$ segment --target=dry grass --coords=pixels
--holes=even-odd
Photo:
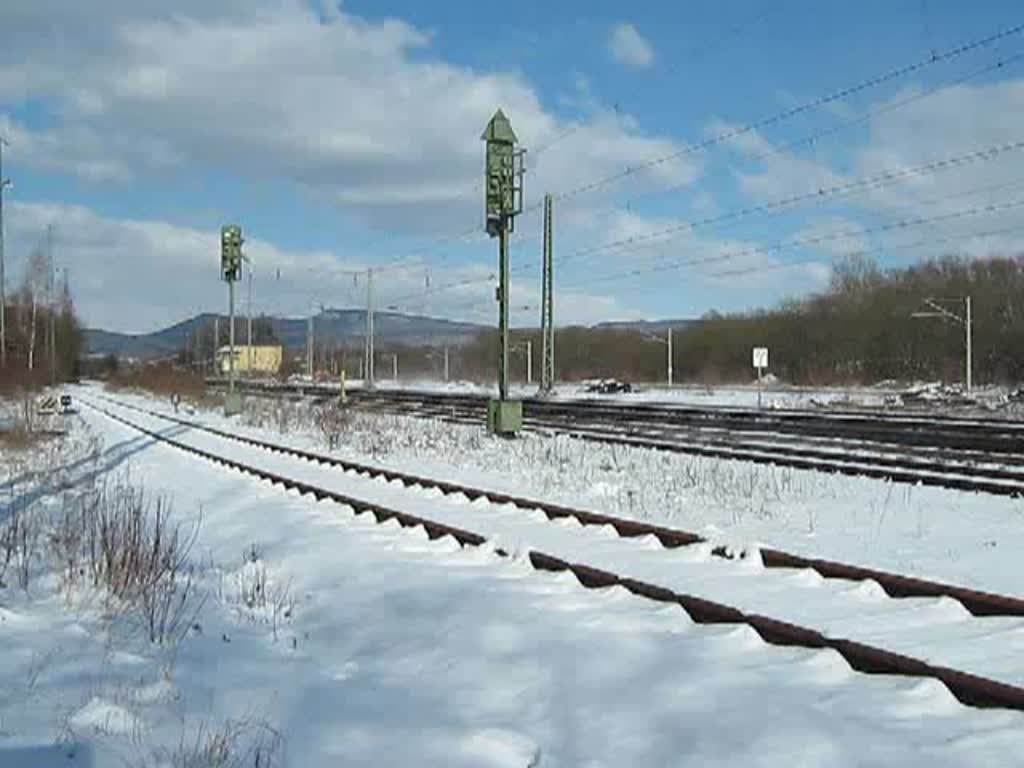
[[[201,400],[207,391],[204,378],[192,372],[176,368],[168,364],[145,366],[138,370],[122,373],[109,380],[106,386],[110,390],[131,389],[142,389],[158,395],[168,397],[177,393],[184,399],[195,401]]]
[[[0,429],[0,450],[19,451],[27,451],[41,442],[54,437],[52,433],[30,431],[24,424],[18,423],[7,429]]]

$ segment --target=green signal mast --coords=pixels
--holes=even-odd
[[[523,184],[525,149],[516,149],[517,138],[506,115],[498,108],[480,138],[486,142],[485,189],[486,231],[490,236],[499,238],[499,284],[496,297],[499,304],[498,398],[488,403],[488,427],[491,432],[501,435],[514,435],[522,426],[522,403],[508,398],[509,344],[509,234],[514,231],[514,217],[523,211],[524,188]]]
[[[224,406],[226,415],[238,414],[242,408],[241,397],[235,388],[235,334],[234,307],[234,285],[241,277],[241,267],[243,258],[242,249],[243,240],[241,227],[237,225],[224,225],[221,229],[221,278],[228,283],[229,303],[229,389]],[[215,339],[215,348],[219,341]]]

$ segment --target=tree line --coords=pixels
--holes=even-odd
[[[753,346],[769,347],[770,372],[786,382],[809,385],[873,384],[883,380],[963,382],[965,375],[965,325],[949,317],[913,317],[922,310],[931,311],[925,299],[937,300],[946,311],[965,321],[965,296],[972,299],[973,380],[977,383],[1015,384],[1024,380],[1024,256],[973,258],[953,255],[933,258],[905,267],[883,268],[867,256],[853,255],[835,262],[827,288],[808,296],[787,300],[772,308],[725,314],[714,312],[673,329],[674,380],[704,383],[749,382],[757,377],[751,359]],[[641,382],[666,381],[667,351],[663,331],[654,339],[651,333],[634,330],[567,327],[556,330],[556,378],[565,381],[612,377]],[[493,379],[497,361],[497,332],[488,330],[459,352],[460,366],[472,379]],[[525,340],[532,341],[534,379],[539,378],[541,350],[540,331],[517,331],[512,334],[513,351],[510,365],[513,381],[525,378]]]
[[[84,350],[84,337],[76,314],[70,287],[66,278],[58,285],[50,273],[46,254],[40,246],[30,253],[25,274],[21,283],[13,293],[6,296],[4,315],[5,326],[4,361],[0,368],[0,392],[10,392],[20,388],[32,389],[50,382],[64,382],[78,377]]]
[[[962,381],[965,377],[965,327],[952,318],[914,317],[933,298],[954,315],[965,317],[964,297],[972,297],[973,378],[976,383],[1017,383],[1024,379],[1024,256],[970,259],[962,256],[937,257],[905,267],[883,268],[866,256],[850,256],[835,262],[828,285],[817,293],[781,302],[777,307],[725,314],[714,312],[672,328],[674,381],[706,383],[751,382],[756,376],[751,359],[752,347],[765,345],[770,351],[770,372],[788,383],[812,385],[872,384],[886,379]],[[613,377],[635,382],[665,382],[668,351],[663,330],[656,334],[631,329],[571,327],[558,328],[555,336],[557,380],[565,381]],[[391,378],[391,355],[398,354],[400,378],[443,378],[443,345],[416,346],[378,341],[375,368],[378,379]],[[497,364],[497,330],[483,331],[469,343],[449,347],[449,378],[485,382],[495,380]],[[314,370],[336,377],[343,369],[350,379],[362,375],[363,355],[361,339],[342,343],[318,343],[314,350]],[[541,336],[536,328],[511,331],[510,379],[526,381],[528,340],[531,344],[533,381],[540,380]],[[213,347],[212,327],[203,330],[192,354],[183,348],[181,361],[185,363],[208,356]],[[283,375],[306,371],[306,350],[288,349]],[[263,317],[257,323],[259,343],[274,341],[271,322]],[[226,343],[226,322],[220,323],[221,343]]]

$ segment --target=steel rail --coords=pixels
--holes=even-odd
[[[548,519],[573,518],[583,525],[610,526],[623,538],[653,536],[667,549],[712,542],[696,533],[548,502],[367,464],[255,438],[101,396],[115,405],[264,450],[387,480],[401,482],[404,487],[414,486],[441,491],[444,495],[462,495],[471,501],[482,498],[496,504],[511,504],[519,508],[542,511]],[[824,577],[855,581],[875,580],[891,598],[947,597],[960,602],[973,616],[1024,616],[1024,599],[982,591],[841,562],[803,556],[771,548],[759,548],[762,564],[767,568],[811,569]],[[712,549],[712,555],[729,559],[746,556],[720,544]]]
[[[940,680],[963,705],[979,708],[999,708],[1024,711],[1024,688],[951,668],[934,665],[919,659],[843,638],[829,636],[812,629],[757,614],[747,614],[734,607],[578,563],[570,562],[536,550],[529,550],[523,554],[535,571],[571,572],[583,587],[593,589],[620,587],[635,595],[660,603],[679,605],[696,624],[748,625],[769,645],[836,651],[856,671],[867,674],[883,674]],[[327,499],[351,508],[355,513],[368,512],[380,523],[393,519],[403,527],[422,527],[431,540],[449,536],[463,546],[483,546],[489,539],[474,532],[444,524],[297,480],[209,452],[129,421],[98,405],[82,401],[111,419],[158,441],[217,464],[320,500]],[[507,557],[508,553],[496,548],[496,555]]]

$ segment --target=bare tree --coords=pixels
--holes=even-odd
[[[36,247],[30,255],[22,289],[22,293],[26,300],[31,306],[29,325],[27,330],[28,344],[27,367],[32,371],[34,367],[38,309],[39,302],[46,289],[47,283],[47,265],[46,256],[42,248]]]

